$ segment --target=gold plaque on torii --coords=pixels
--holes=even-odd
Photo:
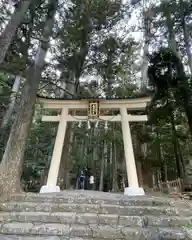
[[[98,118],[99,116],[99,101],[89,101],[88,110],[88,117],[91,118]]]

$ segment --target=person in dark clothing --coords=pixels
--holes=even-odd
[[[82,170],[79,177],[79,181],[80,189],[84,189],[85,181],[85,176],[83,171]]]

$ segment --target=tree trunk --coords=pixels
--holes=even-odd
[[[103,145],[103,152],[101,162],[100,177],[99,187],[99,191],[103,191],[104,187],[104,178],[105,164],[107,152],[106,142],[104,140]]]
[[[113,149],[112,154],[112,191],[114,192],[118,192],[119,190],[118,183],[117,168],[117,149],[115,140],[113,140],[112,145],[112,151]]]
[[[159,129],[156,128],[156,150],[157,158],[159,161],[159,170],[161,174],[160,173],[161,178],[160,180],[164,182],[165,181],[164,170],[164,162],[162,156],[162,151],[160,141],[160,133]]]
[[[21,81],[21,77],[20,76],[16,76],[14,84],[12,88],[12,92],[10,96],[10,102],[7,109],[2,121],[1,126],[1,128],[6,128],[11,118],[14,108],[16,100],[17,94],[18,93]]]
[[[183,168],[182,159],[179,158],[181,157],[178,151],[178,138],[175,126],[175,122],[173,112],[171,111],[170,115],[171,125],[173,137],[173,144],[175,156],[176,161],[176,165],[177,169],[178,177],[183,178],[184,176],[184,172]]]
[[[112,190],[113,186],[113,156],[114,152],[113,145],[113,141],[111,141],[108,146],[108,160],[109,158],[108,165],[108,187],[110,191]]]
[[[143,60],[141,68],[141,90],[145,88],[147,88],[146,87],[148,83],[148,59],[149,49],[150,39],[151,23],[151,19],[148,13],[150,11],[148,10],[144,10],[143,13],[143,19],[144,35],[144,39],[143,56]]]
[[[34,64],[29,70],[27,80],[26,80],[18,109],[17,115],[13,124],[9,138],[6,147],[0,167],[0,193],[6,195],[16,192],[21,191],[20,179],[21,179],[23,164],[23,160],[26,143],[31,124],[35,106],[37,89],[40,81],[42,70],[43,70],[46,53],[49,47],[49,39],[51,35],[54,22],[54,16],[56,11],[57,1],[51,0],[49,2],[49,7],[47,17],[45,23],[44,30],[42,38],[40,42],[40,46],[37,53]]]
[[[165,182],[169,181],[168,180],[167,166],[166,162],[164,160],[164,174]]]
[[[143,187],[144,183],[143,176],[142,167],[142,163],[139,161],[137,161],[136,164],[137,171],[139,183],[140,184],[138,185]]]
[[[9,47],[11,43],[16,31],[18,27],[22,21],[30,5],[33,1],[34,0],[20,0],[16,7],[16,8],[11,18],[2,34],[1,33],[0,40],[0,66],[4,60],[5,57]]]
[[[96,162],[98,158],[98,154],[97,156],[98,152],[98,141],[96,141],[96,144],[93,149],[92,154],[93,152],[92,158],[91,171],[92,175],[95,171],[94,171],[96,168]],[[93,132],[93,136],[95,140],[95,136],[97,135],[98,130],[94,127]]]
[[[178,47],[178,45],[176,41],[174,29],[173,22],[171,18],[171,13],[170,9],[169,2],[168,0],[163,0],[164,4],[164,8],[163,10],[165,18],[166,21],[165,21],[168,32],[168,44],[169,48],[173,51],[178,58],[181,59],[180,53]]]
[[[189,38],[190,40],[189,34],[186,23],[186,19],[184,18],[186,18],[185,13],[184,4],[183,0],[180,0],[179,2],[180,8],[180,12],[181,26],[183,30],[184,42],[187,55],[188,59],[188,63],[191,74],[192,74],[192,58],[190,42]]]

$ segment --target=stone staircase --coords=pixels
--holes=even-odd
[[[48,240],[100,240],[104,239],[117,240],[123,239],[130,240],[165,240],[178,239],[187,240],[192,239],[192,208],[187,202],[177,201],[160,197],[152,197],[148,196],[140,197],[128,197],[120,194],[104,193],[93,191],[65,191],[55,194],[36,194],[16,195],[12,196],[11,201],[0,203],[0,240],[30,240],[34,239],[41,240],[45,239]]]

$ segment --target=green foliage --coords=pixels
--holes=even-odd
[[[2,72],[0,74],[0,124],[2,120],[6,110],[6,108],[9,102],[9,97],[11,93],[11,85],[12,79],[9,75]],[[9,130],[8,128],[6,132],[2,132],[2,130],[1,129],[0,138],[0,162],[4,152],[4,148],[9,135]],[[9,127],[10,129],[10,126]]]
[[[9,79],[10,79],[8,74],[2,73],[0,73],[0,92],[1,104],[5,104],[6,99],[8,95],[9,95],[11,91],[9,83]]]
[[[43,171],[48,169],[49,167],[53,149],[55,137],[57,126],[56,124],[44,122],[41,121],[41,110],[37,108],[34,120],[30,133],[28,140],[25,156],[25,160],[24,165],[25,166],[23,176],[26,177],[28,171],[33,171],[34,173],[43,172]]]
[[[173,88],[178,86],[179,81],[185,81],[185,75],[184,71],[183,66],[180,60],[171,49],[167,48],[162,48],[158,50],[159,51],[153,53],[150,57],[150,65],[148,70],[148,74],[150,81],[151,84],[156,87],[158,92],[165,91],[169,88]]]

